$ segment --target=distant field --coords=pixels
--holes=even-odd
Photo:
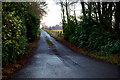
[[[63,30],[53,30],[43,29],[49,33],[53,36],[59,37],[63,37]]]
[[[51,30],[49,31],[58,32],[62,32],[63,34],[63,30]]]
[[[53,31],[64,31],[62,30],[50,30]]]

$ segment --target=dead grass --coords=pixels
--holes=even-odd
[[[53,45],[53,43],[49,40],[47,36],[46,35],[45,39],[48,45]]]

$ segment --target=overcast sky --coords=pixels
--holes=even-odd
[[[44,18],[43,16],[43,20],[42,23],[43,21],[46,25],[50,26],[53,26],[60,23],[61,21],[61,8],[58,4],[57,6],[56,3],[52,0],[46,0],[46,1],[48,5],[47,14]]]
[[[57,5],[55,1],[56,0],[46,0],[46,1],[48,5],[47,11],[47,15],[43,17],[43,18],[42,22],[46,24],[48,26],[53,26],[58,24],[62,21],[61,18],[61,12],[62,14],[60,5]],[[78,16],[81,15],[81,8],[80,4],[76,4],[76,13]]]

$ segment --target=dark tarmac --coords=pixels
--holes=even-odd
[[[35,51],[31,58],[29,58],[28,62],[23,68],[19,70],[15,73],[12,76],[12,77],[17,78],[120,78],[120,67],[119,67],[115,65],[103,62],[100,60],[92,59],[88,57],[82,55],[74,52],[57,41],[46,32],[42,30],[41,29],[41,34],[40,39],[38,45],[38,46]],[[55,48],[56,49],[50,48],[52,47],[48,45],[45,39],[46,35],[48,37],[50,41],[54,44]],[[56,54],[57,52],[57,56]]]

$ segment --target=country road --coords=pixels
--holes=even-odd
[[[118,67],[118,66],[103,62],[100,60],[92,59],[88,57],[82,55],[74,52],[57,41],[53,38],[46,32],[42,30],[41,29],[41,34],[40,39],[38,45],[39,45],[36,49],[32,57],[28,60],[30,62],[26,64],[25,67],[24,67],[12,75],[12,77],[17,78],[117,78],[119,77],[120,79],[120,67]],[[54,44],[56,50],[55,52],[47,43],[45,39],[46,35],[48,37],[50,41]],[[57,52],[60,55],[56,55],[56,51]]]

